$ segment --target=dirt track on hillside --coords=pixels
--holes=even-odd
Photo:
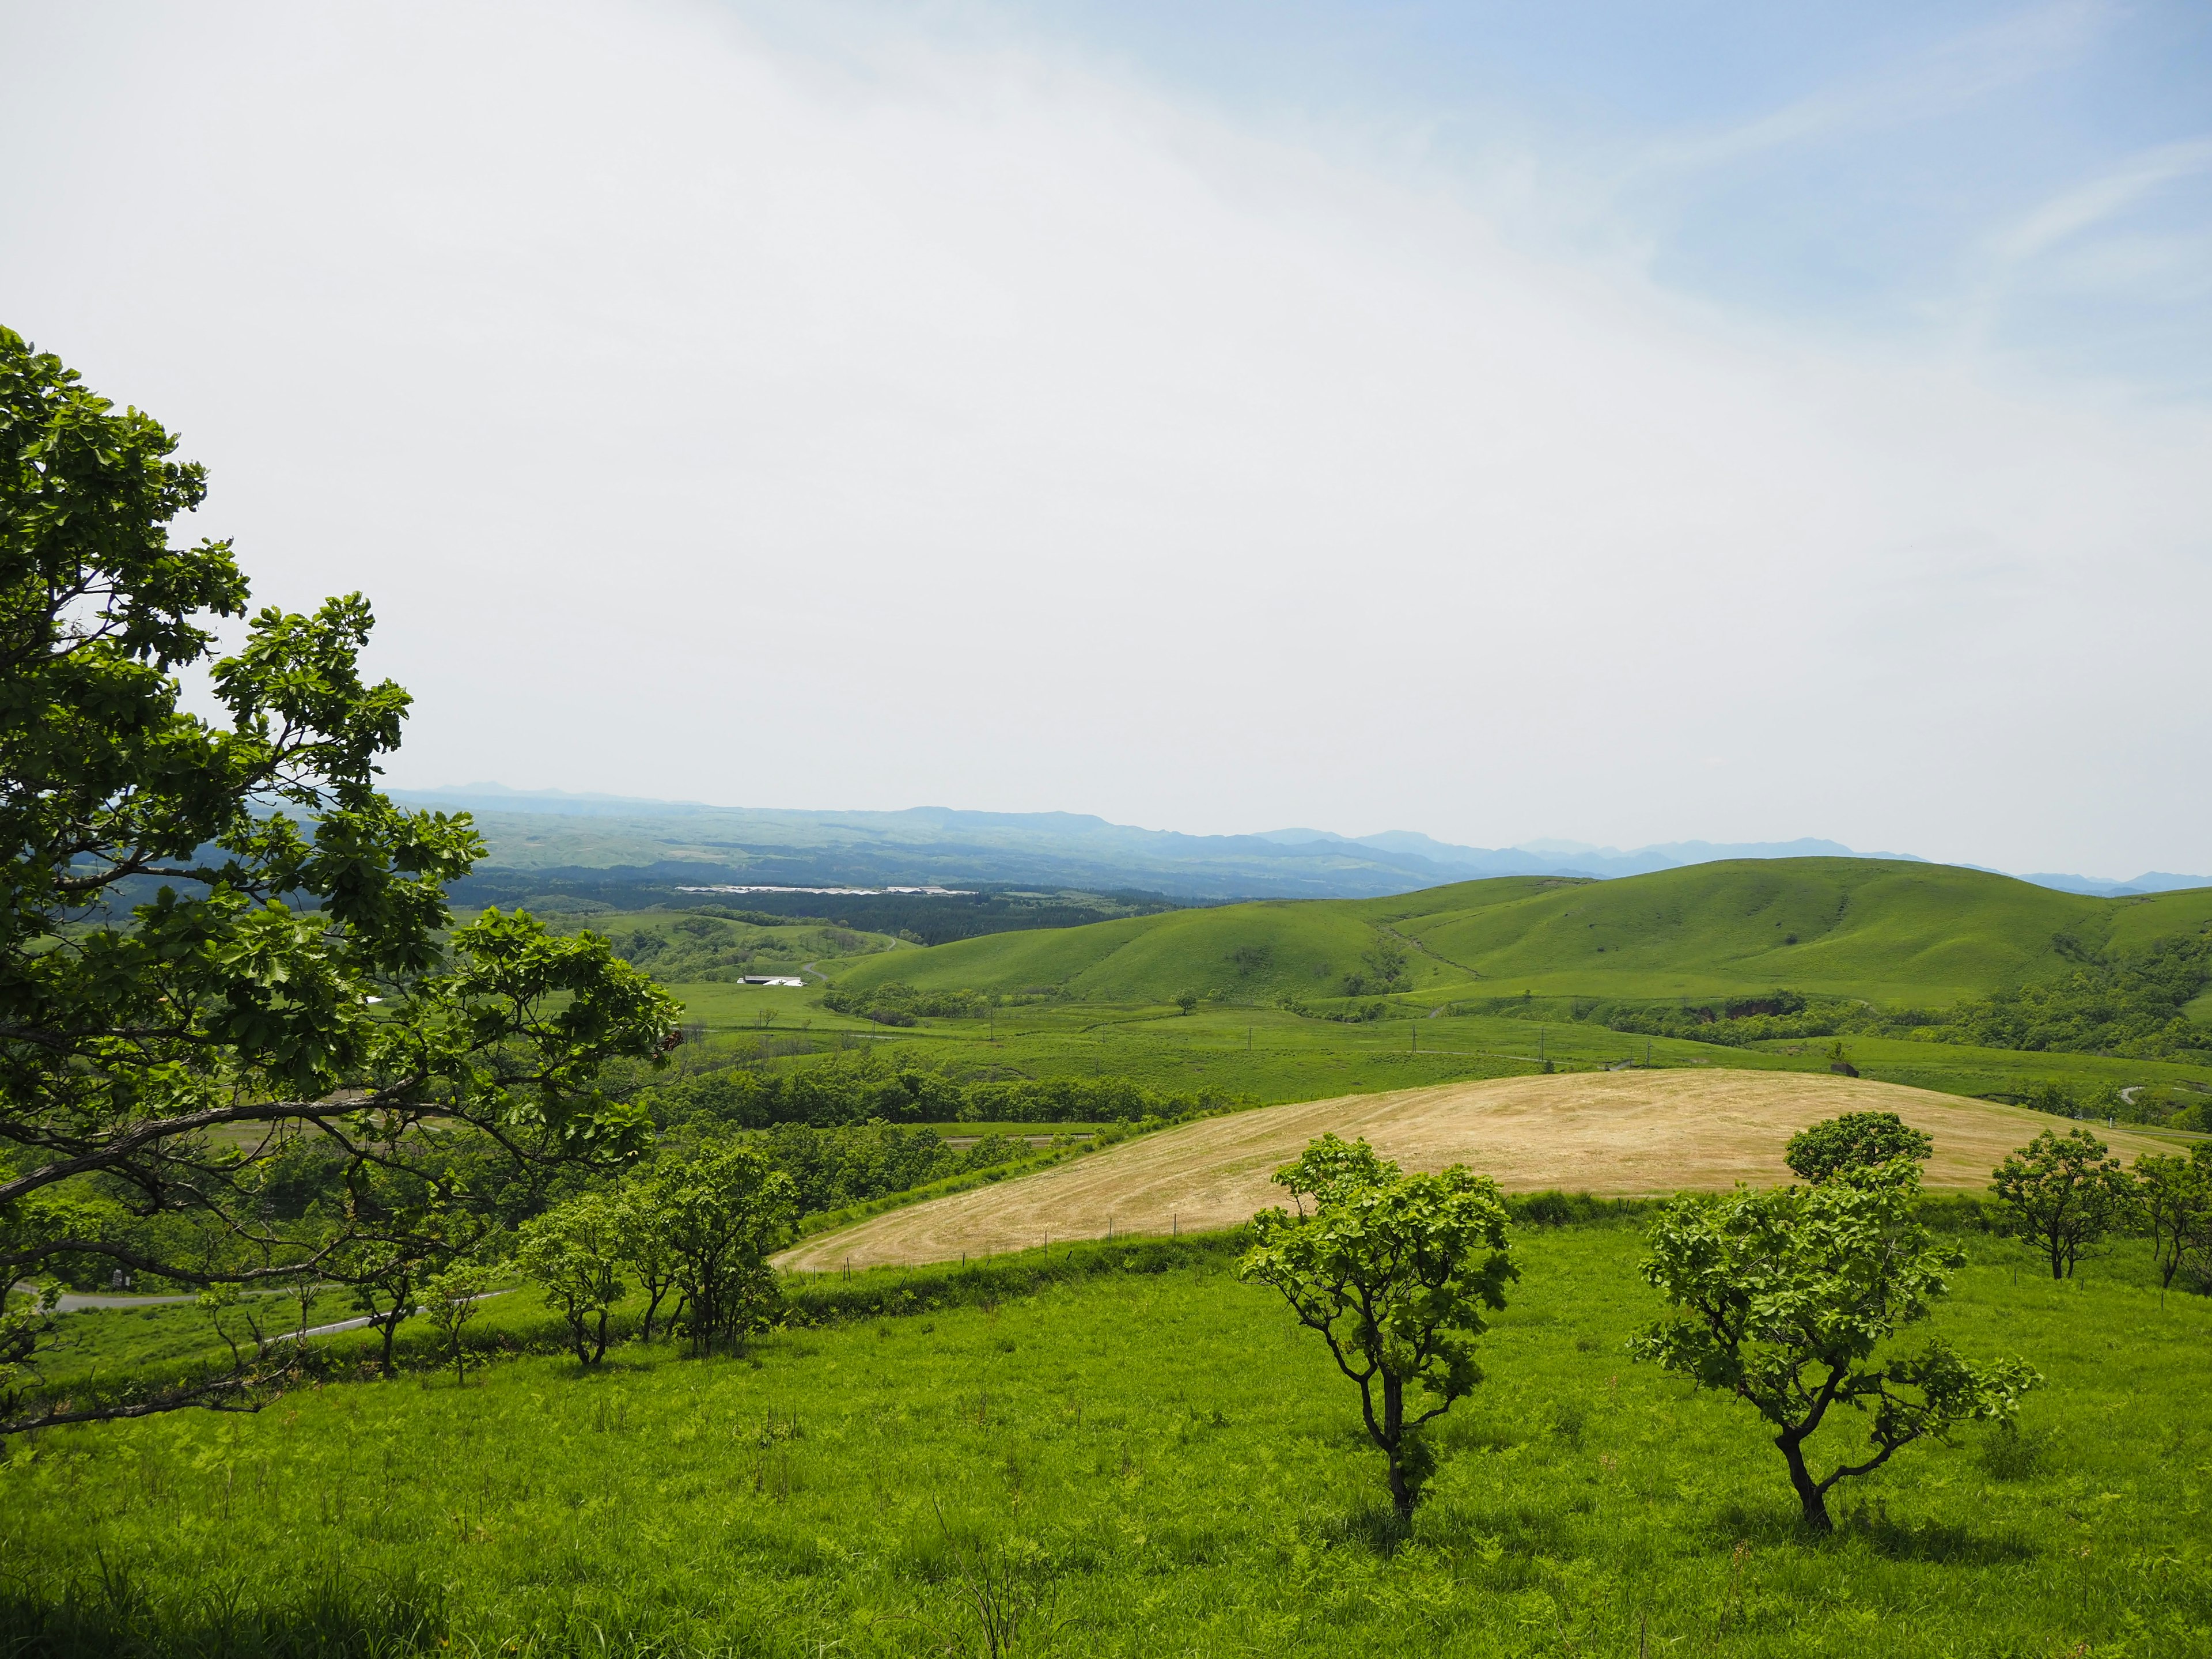
[[[797,1271],[930,1262],[1032,1248],[1050,1240],[1228,1227],[1284,1199],[1270,1175],[1323,1131],[1367,1138],[1382,1155],[1419,1170],[1463,1162],[1514,1191],[1558,1188],[1608,1195],[1643,1195],[1790,1180],[1781,1153],[1790,1133],[1818,1120],[1850,1110],[1892,1110],[1936,1140],[1927,1179],[1931,1188],[1982,1189],[2001,1157],[2059,1121],[2044,1114],[1875,1081],[1816,1074],[1698,1069],[1570,1074],[1475,1082],[1261,1109],[1180,1127],[1017,1179],[933,1200],[804,1242],[778,1258],[777,1266]],[[2123,1130],[2099,1133],[2127,1161],[2160,1144]]]

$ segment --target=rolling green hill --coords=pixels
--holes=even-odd
[[[1020,993],[1049,988],[1085,1001],[1162,1001],[1187,988],[1220,1000],[1267,1004],[1281,996],[1330,997],[1386,941],[1412,947],[1402,988],[1436,995],[1536,994],[1650,998],[1751,994],[1776,988],[1865,998],[1887,1006],[1945,1006],[1962,998],[2064,975],[2081,956],[2108,949],[2130,951],[2212,925],[2212,889],[2112,900],[2075,896],[1977,870],[1898,861],[1810,859],[1718,862],[1606,882],[1530,877],[1474,881],[1383,899],[1257,902],[1166,914],[1053,932],[994,936],[856,963],[839,978],[856,988],[897,980],[924,988]]]

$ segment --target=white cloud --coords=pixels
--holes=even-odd
[[[847,42],[841,58],[769,46],[713,10],[548,4],[9,13],[0,49],[54,66],[2,116],[11,154],[39,157],[0,184],[0,316],[179,428],[215,471],[211,527],[234,532],[266,597],[295,605],[360,586],[384,617],[380,662],[420,695],[401,781],[474,779],[769,805],[1065,808],[1190,830],[1402,824],[1489,843],[1548,830],[1615,842],[1818,835],[2024,867],[2203,868],[2208,785],[2157,757],[2203,752],[2208,720],[2191,653],[2212,603],[2204,416],[1744,327],[1515,243],[1455,197],[1251,134],[1082,62],[903,37]]]
[[[1921,123],[1956,112],[1997,92],[2037,78],[2077,58],[2119,15],[2118,8],[2094,0],[2054,0],[1945,39],[1897,58],[1873,73],[1843,78],[1749,120],[1650,146],[1632,176],[1707,169],[1820,141]]]
[[[2166,185],[2212,170],[2212,137],[2155,146],[2128,159],[2124,164],[2039,206],[1996,238],[1996,253],[2008,263],[2027,260],[2116,217]]]

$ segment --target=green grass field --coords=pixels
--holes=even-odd
[[[1567,1070],[1620,1063],[1826,1071],[1830,1040],[1816,1038],[1742,1048],[1616,1033],[1593,1024],[1467,1015],[1353,1024],[1307,1018],[1275,1008],[1204,1007],[1188,1018],[1162,1005],[1055,1004],[1002,1010],[993,1020],[930,1020],[895,1035],[805,1003],[785,1003],[774,1025],[761,1026],[756,1015],[724,1016],[732,987],[672,987],[720,1038],[805,1038],[821,1055],[779,1060],[783,1065],[819,1064],[864,1043],[892,1066],[914,1062],[970,1076],[1124,1076],[1165,1091],[1214,1086],[1261,1104],[1531,1073],[1546,1059]],[[1850,1058],[1868,1077],[1970,1096],[2020,1097],[2044,1081],[2058,1080],[2085,1098],[2101,1088],[2148,1085],[2183,1091],[2212,1089],[2212,1066],[2092,1055],[2002,1050],[1888,1037],[1847,1037]]]
[[[1484,1347],[1488,1380],[1447,1419],[1443,1469],[1407,1544],[1392,1549],[1381,1516],[1379,1461],[1355,1432],[1353,1393],[1268,1291],[1237,1285],[1202,1243],[1167,1273],[1109,1272],[975,1305],[946,1305],[769,1337],[747,1358],[687,1360],[662,1346],[623,1347],[599,1375],[550,1358],[501,1364],[460,1388],[441,1374],[306,1389],[251,1419],[190,1414],[19,1440],[0,1474],[0,1618],[11,1654],[334,1653],[903,1655],[985,1651],[977,1600],[1022,1620],[1007,1652],[1102,1654],[2185,1656],[2212,1650],[2212,1571],[2200,1548],[2212,1425],[2202,1376],[2212,1304],[2150,1290],[2136,1245],[2091,1265],[2069,1285],[2013,1269],[2022,1253],[1978,1237],[1936,1328],[1972,1353],[2020,1353],[2047,1376],[2013,1440],[1976,1432],[1954,1449],[1916,1448],[1842,1497],[1838,1535],[1816,1543],[1798,1532],[1780,1462],[1747,1412],[1626,1361],[1622,1343],[1654,1311],[1628,1229],[1577,1228],[1521,1234],[1525,1278]]]
[[[1759,994],[1778,988],[1924,1008],[2069,969],[2069,950],[2129,950],[2212,925],[2212,890],[2118,900],[2087,899],[1974,871],[1893,861],[1823,859],[1719,863],[1601,884],[1527,877],[1470,883],[1377,901],[1271,901],[988,937],[823,963],[842,987],[863,989],[897,980],[926,990],[975,990],[1015,999],[982,1019],[928,1018],[896,1033],[823,1007],[818,993],[708,983],[672,987],[712,1034],[776,1041],[783,1054],[859,1045],[973,1076],[1121,1075],[1172,1090],[1210,1085],[1263,1103],[1518,1073],[1547,1060],[1569,1067],[1622,1063],[1821,1069],[1829,1042],[1811,1039],[1747,1048],[1618,1034],[1571,1017],[1576,999]],[[2054,1081],[2081,1097],[2142,1085],[2171,1109],[2212,1086],[2212,1066],[2195,1063],[1988,1048],[1886,1037],[1851,1037],[1845,1048],[1867,1076],[1951,1092],[2014,1098]],[[1389,1000],[1387,1019],[1359,1024],[1312,1016],[1343,1006],[1342,982],[1385,939],[1408,951],[1407,988]],[[1194,1016],[1182,1017],[1173,999],[1186,989],[1206,999]],[[1513,1018],[1498,1017],[1501,1004],[1524,997]],[[2212,993],[2193,1012],[2212,1022]]]
[[[1868,999],[1889,1006],[1934,1006],[2065,970],[2054,936],[2065,933],[2089,949],[2133,950],[2212,922],[2212,889],[2109,901],[2060,893],[2005,877],[1948,866],[1863,859],[1723,861],[1601,883],[1522,877],[1471,882],[1382,900],[1259,902],[1176,912],[1051,932],[994,935],[840,968],[840,982],[861,988],[896,979],[922,988],[1023,993],[1051,986],[1087,1002],[1167,1001],[1185,988],[1222,1000],[1271,1005],[1281,995],[1330,996],[1387,927],[1415,948],[1410,988],[1427,995],[1571,994],[1643,999],[1754,993],[1776,988]]]

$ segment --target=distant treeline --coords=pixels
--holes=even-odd
[[[883,1024],[912,1026],[919,1018],[980,1018],[994,1007],[1004,1006],[1006,999],[966,989],[921,992],[902,982],[890,981],[872,988],[847,989],[833,987],[823,994],[822,1004],[831,1011],[864,1018]]]
[[[762,880],[761,876],[713,866],[666,863],[643,868],[524,870],[481,870],[447,886],[456,905],[518,907],[556,914],[604,909],[696,908],[769,925],[816,921],[933,945],[1001,932],[1070,927],[1176,908],[1175,903],[1158,893],[1139,891],[1031,890],[991,884],[959,895],[777,893],[683,893],[678,888]],[[795,885],[872,884],[835,878],[779,873],[771,879]]]
[[[2108,960],[2080,953],[2076,969],[2058,981],[2011,988],[1961,1002],[1947,1012],[1880,1010],[1863,1001],[1779,989],[1752,997],[1660,1003],[1622,1000],[1576,999],[1571,1018],[1624,1032],[1741,1047],[1771,1040],[1881,1035],[2031,1052],[2099,1054],[2139,1059],[2212,1059],[2212,1026],[2189,1018],[2184,1007],[2212,984],[2212,936],[2164,941],[2140,955]],[[1555,1006],[1528,1005],[1529,1017],[1557,1018]],[[1524,1011],[1508,1002],[1494,1011],[1516,1014]]]
[[[2014,1049],[2110,1054],[2135,1058],[2212,1058],[2212,1027],[2188,1018],[2184,1007],[2212,984],[2212,937],[2167,940],[2137,956],[2109,961],[2091,957],[2069,976],[2052,983],[2025,986],[1962,1003],[1952,1010],[1940,1031],[1944,1040]]]
[[[1244,1103],[1241,1098],[1213,1088],[1188,1092],[1158,1091],[1124,1077],[961,1081],[937,1071],[911,1066],[893,1069],[866,1057],[855,1063],[841,1059],[777,1073],[734,1066],[647,1090],[645,1101],[658,1123],[671,1127],[698,1121],[745,1129],[796,1123],[820,1127],[880,1121],[890,1124],[968,1122],[1124,1122],[1176,1118]]]
[[[934,1128],[871,1122],[831,1129],[786,1122],[762,1132],[762,1141],[777,1164],[792,1176],[798,1188],[799,1213],[809,1215],[908,1191],[940,1179],[1007,1164],[1030,1151],[1024,1141],[1000,1134],[982,1135],[964,1149],[950,1146]]]

